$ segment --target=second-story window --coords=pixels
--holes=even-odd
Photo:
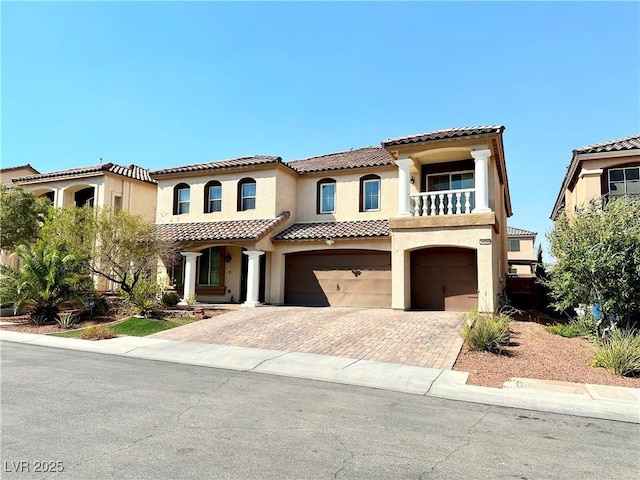
[[[520,240],[518,239],[508,239],[508,251],[511,252],[519,252],[520,250]]]
[[[360,206],[359,210],[362,212],[369,211],[376,211],[380,210],[380,176],[371,174],[373,175],[367,175],[360,178]]]
[[[205,204],[204,209],[205,213],[220,212],[222,204],[222,187],[220,181],[211,181],[206,184],[205,189]]]
[[[615,195],[640,194],[640,166],[632,166],[634,167],[616,168],[611,168],[608,173],[609,179],[609,195]]]
[[[334,179],[326,178],[317,182],[317,213],[322,214],[335,213],[336,183]]]
[[[190,207],[190,189],[189,185],[183,183],[175,186],[174,189],[174,215],[189,213]]]
[[[459,172],[442,173],[427,175],[427,192],[442,192],[442,202],[444,210],[448,211],[450,206],[453,213],[458,213],[458,202],[460,202],[460,210],[466,213],[466,203],[468,198],[470,211],[475,208],[475,184],[473,171],[463,171]],[[440,205],[439,196],[436,201],[438,209]],[[451,194],[451,204],[449,204],[449,194]]]
[[[241,211],[252,210],[256,208],[256,183],[254,179],[250,178],[244,178],[238,182],[238,210]]]

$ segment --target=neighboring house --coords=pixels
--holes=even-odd
[[[507,229],[509,274],[521,277],[534,277],[532,270],[532,266],[537,260],[537,254],[535,250],[535,240],[538,233],[508,226]]]
[[[612,197],[623,195],[640,195],[640,135],[635,135],[607,142],[591,145],[573,150],[573,155],[567,170],[550,218],[554,221],[562,210],[566,210],[569,216],[573,215],[577,208],[586,203],[594,200],[601,201],[605,204]]]
[[[29,164],[25,165],[19,166],[0,169],[0,184],[5,185],[11,185],[14,178],[30,175],[32,175],[40,173]]]
[[[502,140],[503,126],[450,129],[382,141],[382,147],[367,147],[284,163],[281,158],[259,156],[162,169],[150,173],[158,183],[156,224],[163,237],[175,241],[185,259],[165,266],[167,276],[185,298],[192,296],[203,301],[243,301],[247,307],[265,302],[277,304],[376,306],[401,309],[466,310],[476,307],[484,311],[494,311],[503,292],[507,270],[507,217],[512,215]]]
[[[147,169],[134,165],[122,166],[111,163],[105,163],[100,165],[43,173],[37,173],[13,178],[13,184],[19,184],[33,192],[36,197],[47,197],[54,207],[78,206],[105,207],[117,211],[121,209],[141,216],[149,222],[154,222],[156,215],[156,182],[150,177]],[[111,287],[104,278],[97,278],[97,289],[108,291]]]

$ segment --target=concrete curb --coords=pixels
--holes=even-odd
[[[625,422],[640,424],[640,389],[594,385],[572,384],[525,379],[512,379],[513,383],[499,389],[466,384],[468,373],[313,354],[212,344],[194,343],[142,337],[119,337],[107,340],[95,341],[4,331],[0,331],[0,340],[11,342],[176,363],[269,374],[375,388],[446,399]]]

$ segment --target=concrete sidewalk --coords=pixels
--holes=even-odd
[[[463,372],[354,359],[308,353],[294,353],[277,350],[187,342],[145,337],[119,337],[107,340],[91,341],[51,336],[0,331],[0,340],[5,341],[144,359],[253,372],[354,385],[455,400],[634,423],[640,423],[640,389],[554,382],[526,379],[513,379],[500,389],[466,384],[468,374]]]

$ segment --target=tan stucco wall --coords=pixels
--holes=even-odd
[[[277,209],[285,206],[285,198],[280,194],[280,201],[276,202],[276,191],[282,185],[283,190],[291,191],[292,185],[287,181],[284,173],[276,175],[275,167],[269,169],[211,173],[195,176],[173,177],[169,179],[165,178],[158,178],[157,208],[156,223],[196,222],[249,219],[272,218],[282,212]],[[242,178],[253,178],[256,182],[256,208],[252,210],[238,211],[237,206],[238,183]],[[220,181],[222,186],[222,208],[220,212],[204,213],[205,185],[212,180]],[[190,187],[190,210],[188,214],[173,215],[173,189],[180,183],[187,183]],[[290,208],[294,208],[293,201],[289,201]],[[281,181],[277,182],[276,177]]]
[[[537,253],[535,249],[534,238],[529,238],[513,237],[511,238],[520,240],[520,251],[508,251],[507,254],[508,260],[537,260]],[[530,277],[534,276],[531,271],[531,267],[527,265],[515,265],[510,268],[515,269],[518,276],[526,276]]]
[[[397,190],[398,174],[397,166],[373,169],[361,169],[344,172],[339,171],[316,174],[307,174],[299,176],[296,201],[297,207],[297,222],[311,222],[357,220],[365,220],[387,218],[397,215],[397,204],[398,194]],[[381,177],[380,188],[380,211],[360,212],[360,178],[369,174],[375,174]],[[329,214],[317,214],[317,182],[325,178],[333,178],[336,182],[336,192],[335,213]]]

